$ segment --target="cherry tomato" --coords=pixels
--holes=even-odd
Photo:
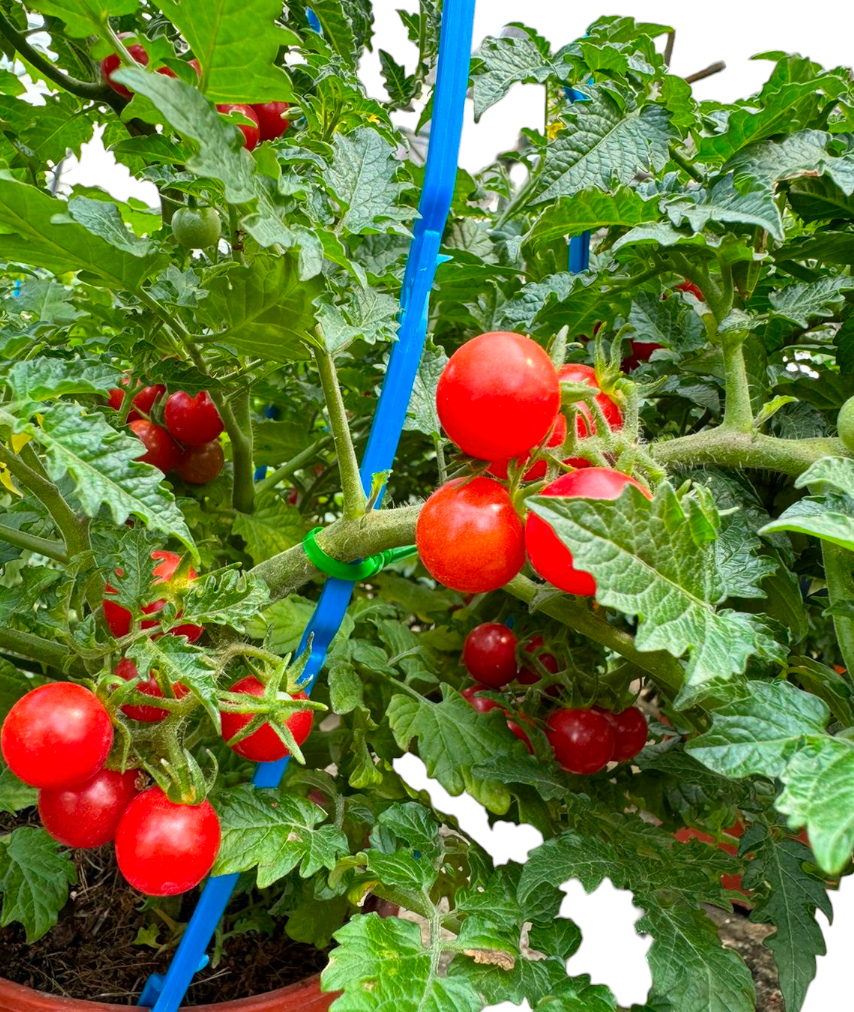
[[[112,80],[112,75],[121,65],[121,58],[116,54],[110,54],[101,60],[101,72],[110,88],[125,99],[130,99],[133,95],[126,86]],[[126,47],[129,54],[135,62],[143,66],[147,66],[149,62],[149,57],[143,46],[134,42]],[[123,39],[130,37],[133,33],[120,33],[118,38]]]
[[[113,728],[107,711],[95,695],[83,686],[67,682],[54,682],[33,689],[16,702],[6,717],[0,732],[0,749],[7,765],[18,778],[33,787],[50,789],[79,786],[89,780],[103,767],[113,743]]]
[[[187,445],[198,446],[216,440],[223,430],[223,424],[217,409],[207,391],[203,391],[193,397],[183,391],[178,391],[168,398],[164,411],[164,420],[169,431],[174,438]]]
[[[104,618],[114,637],[119,638],[127,635],[130,631],[132,620],[132,613],[121,605],[105,597],[103,601]],[[154,551],[151,558],[159,562],[153,569],[153,584],[170,582],[182,558],[178,554],[166,551]],[[204,631],[203,627],[187,623],[170,629],[169,634],[186,636],[191,643],[196,641]],[[163,609],[166,603],[165,599],[160,599],[140,608],[144,614],[155,614]],[[159,624],[156,619],[140,623],[142,628],[153,628]],[[197,575],[190,566],[187,576],[187,582],[196,579]],[[108,584],[105,587],[105,594],[117,594],[116,589]],[[123,575],[122,569],[117,569],[117,575]]]
[[[209,207],[182,207],[177,210],[172,217],[171,226],[174,239],[181,246],[187,249],[207,249],[217,244],[221,235],[221,220],[215,208]]]
[[[162,383],[142,388],[133,398],[133,407],[129,412],[127,418],[128,423],[138,420],[142,417],[141,413],[149,416],[157,398],[165,393],[166,387]],[[117,411],[121,410],[124,401],[125,391],[119,388],[112,388],[109,392],[109,406]],[[130,381],[130,377],[123,377],[120,382],[123,386],[127,387]]]
[[[220,823],[216,812],[207,799],[197,806],[177,804],[170,801],[159,787],[152,787],[137,796],[126,809],[119,823],[115,847],[119,869],[132,887],[149,896],[169,896],[184,893],[199,884],[212,868],[219,848],[221,836]]]
[[[622,361],[621,366],[624,372],[628,372],[638,367],[640,364],[649,360],[654,352],[663,346],[654,342],[641,342],[632,340],[631,343],[631,355]]]
[[[615,746],[614,732],[604,717],[592,710],[586,709],[561,709],[552,714],[546,722],[546,735],[561,766],[568,771],[580,775],[590,775],[602,769],[611,761]]]
[[[462,690],[461,694],[477,712],[485,713],[497,708],[507,711],[495,701],[479,695],[482,687],[475,685]],[[533,748],[527,733],[515,722],[508,719],[506,723],[508,728],[514,736],[525,744],[529,752],[533,755]]]
[[[558,374],[560,378],[577,384],[585,384],[591,387],[598,389],[594,368],[583,364],[569,363],[560,367]],[[622,428],[623,424],[622,414],[616,403],[604,393],[599,393],[595,399],[611,429],[617,430]],[[578,402],[579,413],[576,422],[577,433],[579,437],[596,434],[595,422],[591,410],[582,402]]]
[[[551,653],[541,652],[544,641],[542,636],[536,634],[525,647],[525,652],[529,654],[536,654],[539,661],[549,673],[556,674],[559,669],[558,661]],[[533,684],[541,680],[541,676],[536,669],[521,666],[516,675],[517,680],[522,684]],[[557,686],[550,686],[546,692],[551,695],[558,695]]]
[[[169,711],[155,706],[126,704],[121,707],[121,711],[130,718],[143,723],[157,723],[169,716]],[[115,674],[127,682],[139,677],[138,667],[130,658],[122,658],[118,663],[115,669]],[[156,698],[164,698],[164,695],[154,675],[150,673],[148,678],[140,681],[136,688],[139,693]],[[189,691],[186,686],[181,683],[177,683],[171,686],[176,699],[183,698]]]
[[[201,79],[202,73],[201,67],[198,59],[194,58],[189,61],[189,65],[194,68],[195,71],[198,78]]]
[[[645,747],[648,737],[648,727],[642,712],[637,707],[633,706],[616,713],[597,707],[592,708],[597,712],[601,714],[610,725],[615,735],[615,748],[612,760],[618,762],[632,759]]]
[[[49,834],[64,845],[77,849],[95,848],[114,840],[120,819],[129,804],[138,793],[137,782],[140,777],[139,770],[129,770],[123,774],[116,771],[102,769],[92,778],[78,788],[41,789],[38,799],[38,810],[43,825]]]
[[[289,128],[289,121],[282,116],[289,109],[289,103],[282,101],[251,105],[259,121],[260,137],[261,141],[273,140],[283,135]]]
[[[566,438],[567,425],[565,416],[560,412],[556,417],[552,433],[545,446],[549,449],[562,445]],[[545,477],[548,465],[546,460],[538,460],[523,473],[522,481],[531,481],[540,480]],[[507,480],[510,460],[492,462],[488,469],[489,473],[503,480]],[[523,463],[528,459],[527,455],[519,462]]]
[[[595,596],[596,584],[593,575],[574,569],[571,552],[559,539],[550,525],[534,514],[529,512],[525,530],[525,544],[531,564],[538,574],[549,583],[565,592],[583,596]],[[572,498],[607,499],[616,499],[628,483],[637,487],[648,498],[652,498],[648,490],[633,478],[609,468],[591,467],[563,475],[544,489],[542,495]]]
[[[523,526],[506,490],[496,482],[483,476],[471,480],[455,479],[442,486],[430,496],[421,511],[416,527],[416,542],[422,562],[433,577],[445,586],[463,593],[481,593],[498,589],[515,576],[521,569],[525,559]]]
[[[683,282],[674,286],[675,290],[679,290],[684,292],[693,294],[699,301],[704,302],[705,300],[703,293],[699,287],[685,278]]]
[[[501,688],[514,678],[516,673],[516,637],[508,627],[500,623],[482,623],[470,631],[465,640],[462,655],[463,663],[470,675],[482,684],[495,688]]]
[[[260,130],[259,119],[252,106],[238,103],[219,104],[216,107],[219,112],[226,116],[235,111],[253,122],[252,124],[236,124],[243,135],[244,140],[243,145],[247,150],[251,151],[257,146],[260,136]]]
[[[693,839],[705,844],[715,846],[734,857],[738,851],[738,845],[722,841],[718,841],[712,836],[694,828],[683,827],[674,834],[677,841],[681,843],[688,843]],[[732,891],[739,891],[749,896],[749,891],[742,889],[743,876],[739,873],[734,874],[722,874],[720,880],[723,888]],[[744,824],[737,823],[726,831],[730,836],[741,837],[744,832]]]
[[[145,447],[145,453],[135,459],[154,466],[166,473],[174,469],[177,465],[181,456],[181,449],[166,429],[147,420],[140,418],[130,423],[130,427],[133,432],[141,441]]]
[[[266,722],[256,731],[244,739],[229,747],[241,757],[257,762],[273,762],[278,761],[290,755],[290,751],[271,726]],[[297,744],[301,746],[309,736],[313,725],[313,711],[304,711],[292,715],[286,722]],[[253,714],[232,713],[221,711],[222,737],[227,743],[253,719]],[[232,685],[230,691],[260,698],[264,692],[264,684],[253,676],[247,676]],[[295,692],[292,699],[307,699],[305,692]]]
[[[184,451],[178,464],[175,469],[179,477],[190,484],[204,484],[216,478],[222,471],[224,464],[224,455],[222,447],[217,439],[197,446],[188,446]]]
[[[547,436],[560,406],[560,392],[556,371],[546,352],[532,340],[516,333],[493,332],[483,334],[467,342],[454,353],[442,372],[437,389],[436,403],[440,421],[448,437],[470,456],[489,461],[502,461],[526,455]]]

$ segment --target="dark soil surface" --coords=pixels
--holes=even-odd
[[[784,1012],[784,1002],[778,986],[777,970],[771,951],[763,944],[765,939],[774,929],[769,925],[751,923],[748,912],[736,907],[732,914],[713,907],[706,907],[707,913],[718,927],[720,937],[725,947],[733,949],[742,956],[750,970],[756,987],[756,1012]]]

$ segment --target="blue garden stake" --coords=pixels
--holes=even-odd
[[[400,302],[398,338],[392,349],[361,468],[361,477],[366,493],[370,490],[374,474],[392,467],[426,338],[429,296],[441,257],[439,249],[454,190],[471,52],[475,0],[445,0],[441,29],[437,78],[434,94],[433,123],[418,218],[414,226]],[[237,874],[212,877],[208,882],[166,974],[150,976],[139,1000],[140,1006],[154,1006],[155,1012],[176,1012],[197,970],[208,961],[205,952],[239,878]],[[324,662],[327,648],[342,623],[355,583],[342,579],[328,578],[301,641],[299,653],[312,644],[302,678],[305,691],[310,693]],[[277,787],[287,766],[288,758],[277,763],[259,764],[254,779],[256,787]]]
[[[568,246],[568,271],[575,274],[583,272],[589,268],[590,241],[591,233],[588,229],[579,235],[570,238]],[[571,103],[587,101],[586,95],[570,87],[564,87],[564,94]],[[593,83],[592,77],[589,83]]]
[[[279,417],[279,408],[275,405],[269,405],[265,408],[264,417],[268,419],[274,420]],[[266,477],[267,471],[267,465],[261,465],[255,469],[254,476],[254,481],[257,482],[262,480]]]

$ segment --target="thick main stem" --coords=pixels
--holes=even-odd
[[[234,509],[242,513],[250,513],[254,510],[255,494],[253,459],[253,439],[251,417],[250,395],[248,390],[242,390],[231,402],[222,397],[218,398],[218,408],[231,443],[233,468],[232,504]]]
[[[86,677],[88,672],[79,660],[75,658],[73,653],[65,644],[3,626],[0,630],[0,651],[10,653],[80,677]]]
[[[345,520],[354,520],[365,513],[367,501],[360,475],[358,463],[333,358],[327,351],[315,348],[314,353],[328,414],[336,452],[343,495],[343,516]]]
[[[661,464],[690,466],[709,464],[739,468],[754,468],[770,470],[793,477],[799,475],[815,462],[825,456],[854,457],[839,438],[829,437],[796,440],[782,439],[755,432],[736,431],[718,427],[706,431],[652,444],[648,447],[654,459]]]
[[[0,540],[17,548],[43,555],[63,564],[68,564],[68,557],[64,543],[55,540],[44,538],[0,524]]]
[[[821,545],[830,606],[854,602],[854,553],[822,539]],[[854,677],[854,618],[844,615],[833,615],[833,622],[842,658],[850,677]]]
[[[743,335],[724,336],[722,347],[726,377],[726,395],[723,427],[728,430],[750,432],[753,427],[753,415],[750,399],[749,386],[743,353]]]

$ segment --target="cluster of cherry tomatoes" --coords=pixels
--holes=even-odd
[[[155,466],[165,473],[174,472],[183,480],[193,484],[204,484],[218,476],[224,465],[223,449],[218,439],[224,428],[218,410],[206,390],[193,397],[181,390],[170,395],[162,406],[163,426],[151,420],[156,408],[160,409],[166,388],[162,383],[145,387],[133,396],[133,406],[127,417],[130,428],[145,446],[145,452],[137,459]],[[117,387],[109,391],[109,405],[116,411],[121,411],[126,391]],[[121,381],[126,388],[129,383],[129,377]]]
[[[289,121],[283,117],[289,106],[288,102],[270,102],[254,104],[233,103],[217,105],[218,111],[225,115],[238,112],[252,123],[238,124],[244,138],[244,146],[250,151],[254,149],[260,141],[273,140],[283,135],[289,129]],[[112,75],[121,65],[120,57],[116,54],[111,54],[101,60],[101,72],[109,87],[123,98],[130,99],[133,95],[127,87],[112,79]],[[150,56],[140,43],[130,43],[126,48],[133,60],[142,66],[148,66]],[[198,60],[192,58],[188,64],[195,69],[197,77],[201,80],[202,72]],[[172,77],[177,76],[171,68],[165,65],[158,68],[156,72]],[[129,32],[118,36],[122,39],[133,37]]]
[[[598,772],[610,763],[631,760],[644,748],[648,736],[645,718],[637,707],[631,706],[616,713],[600,707],[556,709],[545,722],[545,734],[560,765],[570,773],[588,775]],[[498,701],[479,694],[485,689],[502,690],[514,680],[522,684],[532,684],[542,677],[519,656],[519,643],[512,630],[501,623],[482,623],[471,630],[464,643],[462,658],[464,666],[476,684],[462,690],[462,695],[479,713],[498,708],[506,710]],[[535,635],[524,648],[523,654],[535,655],[546,671],[556,674],[560,667],[552,654],[542,651],[543,638]],[[507,728],[533,752],[529,736],[519,724],[508,717]]]
[[[541,451],[560,448],[566,439],[567,423],[561,408],[561,381],[598,388],[593,368],[573,363],[556,368],[545,351],[529,338],[515,333],[491,332],[472,339],[457,350],[446,365],[437,388],[436,407],[446,435],[468,456],[489,462],[488,475],[453,479],[442,486],[425,502],[416,527],[416,541],[422,562],[437,582],[465,593],[483,593],[498,589],[519,573],[527,556],[536,572],[552,585],[568,593],[593,597],[596,587],[593,576],[575,569],[571,554],[547,523],[531,513],[524,522],[501,478],[506,480],[513,459],[523,468],[533,453],[538,457],[522,474],[523,482],[544,479],[548,467]],[[649,497],[649,491],[632,477],[607,467],[595,467],[582,457],[568,457],[562,462],[572,469],[546,486],[540,494],[549,496],[615,499],[629,483]],[[620,429],[623,423],[619,406],[602,391],[593,398],[610,430]],[[596,419],[588,404],[576,404],[576,439],[596,435]]]

